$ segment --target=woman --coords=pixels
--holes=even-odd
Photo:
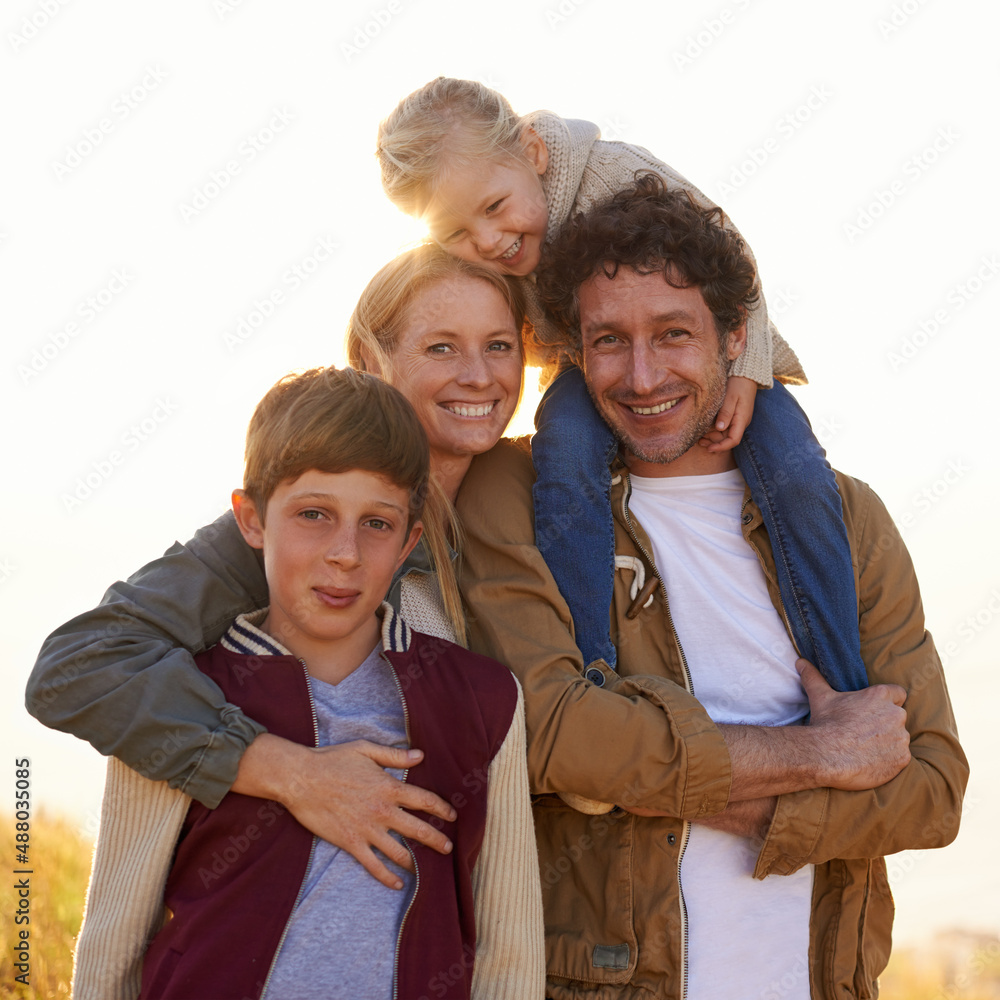
[[[154,780],[166,780],[212,809],[229,790],[279,801],[310,831],[349,852],[378,879],[391,887],[396,880],[376,854],[377,850],[410,869],[410,853],[389,834],[390,830],[445,853],[445,835],[407,809],[453,820],[453,806],[428,791],[392,778],[383,768],[413,766],[406,751],[367,743],[343,744],[318,751],[278,738],[226,702],[220,690],[194,667],[190,654],[211,645],[235,615],[264,606],[267,592],[261,564],[227,514],[108,592],[104,604],[64,625],[46,641],[27,688],[27,708],[45,724],[75,734]],[[403,254],[380,271],[364,291],[348,327],[348,347],[352,365],[375,372],[401,390],[415,408],[430,442],[432,474],[441,497],[453,502],[473,456],[493,448],[510,420],[519,399],[523,366],[520,335],[524,306],[515,289],[493,271],[463,262],[428,244]],[[421,547],[410,557],[388,598],[419,631],[464,640],[464,623],[450,565],[440,588],[427,549]],[[439,554],[449,527],[443,519],[427,526]]]

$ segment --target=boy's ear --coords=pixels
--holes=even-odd
[[[545,143],[533,128],[526,127],[520,138],[523,153],[528,162],[539,176],[544,174],[547,168],[549,155]]]
[[[401,550],[400,556],[396,565],[396,571],[400,568],[416,545],[423,533],[423,527],[422,522],[416,521],[411,528],[410,533]]]
[[[236,521],[245,540],[252,548],[263,549],[263,522],[258,513],[256,505],[244,490],[238,489],[232,492],[232,507]]]

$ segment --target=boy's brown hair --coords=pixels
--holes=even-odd
[[[295,479],[310,469],[334,474],[359,468],[383,476],[410,493],[408,530],[421,514],[428,491],[429,449],[426,435],[409,403],[397,390],[373,376],[347,368],[328,367],[285,376],[272,387],[259,403],[248,426],[245,455],[244,488],[264,523],[267,503],[280,483]]]
[[[445,529],[452,510],[442,491],[430,481],[429,447],[426,434],[411,405],[400,392],[374,375],[352,369],[328,367],[285,376],[272,387],[259,403],[248,426],[245,454],[244,488],[264,524],[267,504],[279,484],[312,469],[333,474],[358,469],[381,475],[409,492],[409,528],[423,515],[424,535],[446,613],[459,643],[466,644],[464,615]]]

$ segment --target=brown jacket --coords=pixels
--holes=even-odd
[[[570,614],[533,542],[530,453],[524,441],[505,441],[473,462],[458,499],[465,535],[463,579],[473,648],[508,663],[524,687],[529,759],[545,908],[549,993],[556,998],[683,997],[685,918],[676,875],[689,820],[718,813],[727,805],[731,777],[729,757],[722,735],[687,688],[685,667],[662,587],[654,584],[652,604],[630,592],[635,573],[617,572],[610,622],[618,655],[618,675],[599,663],[585,666],[575,645]],[[968,766],[959,742],[941,665],[925,623],[911,560],[886,509],[865,483],[838,475],[856,577],[863,658],[871,681],[904,686],[912,760],[897,777],[873,791],[847,792],[824,788],[782,795],[757,860],[755,877],[779,876],[815,864],[808,973],[814,998],[873,997],[889,954],[893,908],[882,855],[903,850],[944,846],[956,836]],[[638,558],[648,581],[656,577],[648,537],[628,513],[629,477],[624,471],[612,489],[617,554]],[[760,558],[775,607],[782,612],[770,545],[759,511],[748,495],[743,508],[743,534]],[[640,818],[618,809],[605,815],[586,815],[567,806],[556,792],[662,811],[678,818]],[[595,666],[605,677],[604,687],[587,680]],[[781,970],[775,978],[775,997],[782,995]]]

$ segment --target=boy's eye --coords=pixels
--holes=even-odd
[[[486,211],[488,213],[493,212],[497,210],[504,200],[505,199],[501,198],[487,206]]]
[[[364,522],[367,526],[380,531],[391,530],[391,524],[383,519],[377,518],[370,518]]]
[[[446,243],[454,243],[463,237],[465,233],[465,229],[457,229],[445,237],[441,242]]]
[[[314,521],[319,520],[324,517],[323,512],[313,509],[300,511],[300,516],[307,520],[312,520]]]

